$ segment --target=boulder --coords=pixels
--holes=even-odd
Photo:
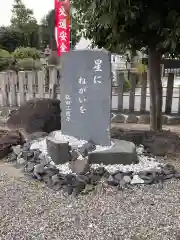
[[[36,132],[45,132],[49,133],[55,130],[60,130],[61,128],[60,106],[60,102],[59,100],[51,99],[34,99],[28,101],[21,106],[15,113],[10,116],[7,122],[7,125],[8,129],[20,129],[26,134],[30,134]]]
[[[47,150],[48,154],[51,158],[54,163],[58,165],[61,164],[63,164],[70,161],[71,159],[70,151],[70,147],[68,142],[63,142],[55,141],[57,140],[50,138],[52,137],[47,137],[46,140],[47,146]]]
[[[71,161],[69,164],[69,166],[73,173],[80,174],[86,173],[89,169],[89,162],[88,158],[83,158],[85,159],[76,159],[75,161]]]
[[[125,116],[121,114],[116,114],[118,115],[114,115],[111,120],[113,124],[114,123],[124,123],[126,119],[126,117]]]
[[[138,123],[141,124],[149,124],[150,122],[150,116],[146,114],[142,115],[140,115]]]
[[[138,118],[135,114],[132,114],[128,115],[126,119],[126,123],[137,123],[138,122]]]
[[[114,143],[113,146],[102,151],[101,150],[97,150],[88,153],[89,163],[92,164],[101,164],[107,165],[122,164],[124,165],[135,164],[139,162],[139,159],[136,152],[136,148],[134,143],[127,141],[120,140],[116,139],[112,139]]]
[[[24,143],[24,139],[20,132],[16,131],[11,131],[13,132],[7,132],[3,134],[5,135],[1,135],[0,140],[0,159],[4,158],[5,157],[10,153],[12,152],[12,146],[21,145]]]

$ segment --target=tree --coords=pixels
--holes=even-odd
[[[0,48],[1,48],[9,52],[13,52],[17,47],[22,46],[24,45],[25,41],[24,35],[20,34],[22,33],[18,31],[18,30],[11,27],[0,27]]]
[[[24,36],[26,38],[26,42],[25,46],[36,47],[40,46],[39,45],[39,41],[38,34],[39,28],[36,20],[33,15],[33,11],[30,9],[26,8],[26,7],[21,0],[14,0],[13,8],[12,11],[11,26],[15,28],[21,32]]]
[[[51,10],[43,19],[41,25],[42,42],[46,45],[50,45],[53,50],[55,50],[57,49],[55,37],[54,32],[55,34],[54,28],[55,30],[55,10]],[[82,26],[75,16],[76,15],[71,14],[71,32],[72,48],[76,47],[75,46],[79,41],[81,37],[81,33],[80,31]]]
[[[77,11],[78,16],[80,21],[84,23],[84,33],[86,38],[92,39],[92,42],[100,47],[103,47],[110,51],[117,52],[128,49],[132,51],[144,49],[148,54],[149,73],[150,95],[150,103],[151,122],[150,126],[152,130],[161,130],[162,126],[162,89],[160,65],[162,55],[166,53],[174,53],[179,52],[180,27],[180,3],[174,0],[158,0],[160,1],[136,0],[121,1],[119,0],[73,0],[72,2]]]

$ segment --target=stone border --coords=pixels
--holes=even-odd
[[[145,114],[125,113],[118,113],[112,112],[111,115],[111,123],[115,123],[136,124],[150,124],[150,116],[149,114]],[[0,109],[0,127],[5,127],[8,117],[17,110],[17,108],[13,108],[9,107],[9,108]],[[180,116],[174,115],[176,116],[167,115],[163,114],[162,119],[163,125],[180,125]]]
[[[131,123],[136,124],[150,124],[150,115],[148,114],[137,115],[132,113],[133,114],[117,114],[113,113],[112,116],[111,122],[114,123],[123,123],[127,124]],[[180,123],[180,116],[173,116],[163,115],[162,118],[163,125],[179,125]]]

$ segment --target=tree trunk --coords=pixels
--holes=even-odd
[[[162,129],[162,91],[161,72],[160,64],[161,60],[161,54],[157,51],[150,49],[149,50],[148,58],[149,70],[149,77],[150,97],[150,129],[154,131],[161,131]]]

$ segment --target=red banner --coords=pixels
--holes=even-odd
[[[55,16],[56,18],[55,33],[57,45],[57,50],[58,56],[62,56],[60,55],[64,52],[69,52],[70,50],[70,0],[55,0]]]

